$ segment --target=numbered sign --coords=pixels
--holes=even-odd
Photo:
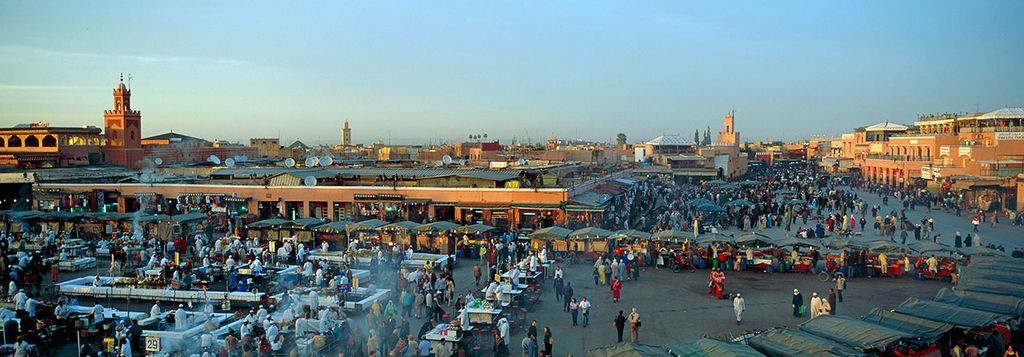
[[[161,341],[159,337],[151,336],[147,336],[145,340],[145,351],[150,352],[157,352],[161,349],[160,345]]]

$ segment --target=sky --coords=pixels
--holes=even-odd
[[[736,127],[744,140],[791,140],[839,133],[883,121],[911,124],[919,114],[987,110],[1024,105],[1024,1],[551,1],[381,1],[268,2],[260,1],[6,1],[0,2],[0,127],[39,121],[62,126],[102,125],[102,110],[112,108],[111,92],[121,73],[132,73],[133,108],[141,110],[145,137],[171,131],[205,138],[247,142],[250,137],[281,137],[285,144],[298,139],[310,144],[338,144],[343,120],[349,120],[356,143],[425,144],[463,139],[482,132],[504,141],[544,141],[553,134],[561,138],[611,141],[620,132],[636,143],[664,134],[693,135],[694,129],[721,131],[721,117],[735,109]]]

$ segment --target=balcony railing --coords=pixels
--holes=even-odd
[[[900,161],[916,161],[914,162],[923,161],[932,161],[932,158],[929,156],[925,156],[901,155],[887,155],[873,154],[869,154],[866,158],[873,159],[878,159]]]
[[[959,132],[976,133],[1001,132],[1024,132],[1024,127],[1020,126],[999,126],[995,127],[961,127]]]

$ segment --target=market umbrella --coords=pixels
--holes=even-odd
[[[761,184],[762,183],[758,181],[747,180],[737,183],[742,186],[757,186]]]
[[[652,236],[652,234],[645,232],[633,229],[625,229],[623,230],[616,231],[614,237],[619,238],[621,237],[637,239],[650,239]]]
[[[352,222],[343,220],[329,223],[315,227],[313,230],[320,233],[337,234],[345,233],[347,224],[348,226]]]
[[[804,205],[808,204],[808,202],[804,200],[800,199],[792,199],[786,202],[787,204],[798,205]]]
[[[652,240],[665,241],[679,241],[689,239],[693,237],[693,235],[691,232],[674,229],[669,229],[654,233],[651,238]]]
[[[716,204],[710,203],[708,204],[701,205],[697,207],[700,211],[706,212],[721,213],[726,212],[725,208]]]
[[[946,245],[929,241],[924,240],[920,241],[917,241],[907,244],[907,247],[917,253],[922,254],[932,252],[942,252],[946,253],[953,252],[957,252],[956,248]]]
[[[478,234],[494,230],[497,228],[487,225],[477,223],[479,224],[466,225],[459,227],[455,230],[456,233],[465,234]]]
[[[741,245],[755,247],[765,247],[770,246],[775,244],[775,240],[768,236],[760,233],[752,232],[747,232],[733,239],[733,242],[737,245]]]
[[[711,185],[722,185],[727,184],[727,182],[723,180],[715,179],[717,180],[712,180],[705,182],[706,184]]]
[[[580,240],[605,239],[608,238],[614,234],[614,232],[599,228],[595,227],[587,227],[572,232],[567,236],[569,239]]]
[[[960,253],[966,256],[1009,256],[1004,252],[989,248],[977,246],[959,248]]]
[[[358,222],[352,223],[347,226],[347,230],[350,232],[356,231],[375,230],[375,229],[388,224],[388,222],[382,220],[376,219],[371,219]]]
[[[783,189],[775,191],[772,194],[781,195],[795,194],[797,192],[787,189]]]
[[[317,218],[307,217],[309,218],[303,218],[297,219],[292,221],[294,226],[297,228],[304,229],[308,230],[324,224],[325,222],[324,220]]]
[[[277,227],[287,224],[290,224],[291,221],[279,218],[272,218],[249,223],[246,227],[250,229],[259,229]]]
[[[530,239],[553,240],[566,239],[573,231],[563,227],[556,225],[536,230],[529,235]]]
[[[389,224],[377,228],[377,230],[411,230],[418,227],[422,225],[422,223],[415,222],[411,221],[403,221]]]
[[[868,248],[869,245],[868,242],[856,241],[844,238],[824,238],[820,240],[821,245],[828,248],[835,249],[856,248],[861,249]]]
[[[730,184],[727,184],[719,186],[719,188],[726,189],[736,189],[740,188],[740,186],[736,184],[732,183],[728,183]]]
[[[735,241],[732,236],[727,235],[723,234],[706,234],[701,236],[696,239],[696,243],[700,244],[719,243],[725,243],[734,244]]]
[[[715,203],[705,198],[695,198],[697,199],[692,199],[686,202],[687,205],[692,206],[700,206],[706,204],[713,204]]]
[[[888,253],[907,253],[911,252],[911,249],[904,245],[897,243],[893,241],[885,240],[877,240],[869,243],[868,249],[873,252]]]
[[[808,247],[815,248],[819,249],[823,247],[821,243],[815,240],[809,239],[799,239],[791,237],[785,237],[774,240],[774,244],[780,247],[792,246],[799,247]]]
[[[412,230],[421,233],[428,232],[451,232],[460,227],[461,226],[456,223],[448,221],[439,221],[426,224],[420,225]]]
[[[736,199],[724,204],[727,206],[744,206],[751,207],[755,205],[753,203],[743,199]]]

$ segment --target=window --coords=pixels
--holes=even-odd
[[[43,138],[42,142],[42,146],[45,147],[56,147],[57,145],[57,139],[52,135],[47,135]]]
[[[22,146],[22,142],[19,136],[11,136],[8,140],[8,146],[11,147],[20,147]]]

